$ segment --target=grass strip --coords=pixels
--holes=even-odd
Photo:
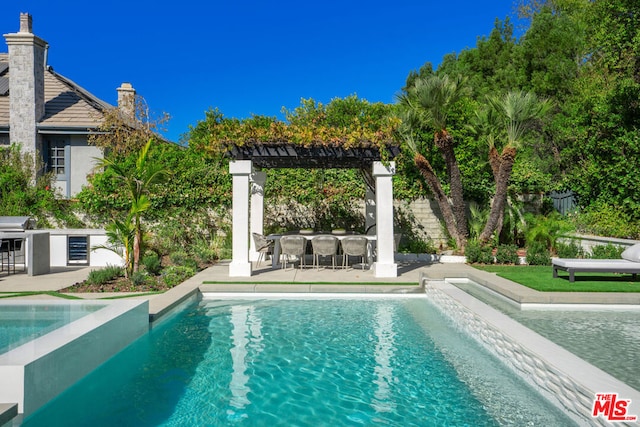
[[[479,270],[495,273],[500,277],[504,278],[539,291],[548,292],[622,292],[631,293],[640,292],[640,280],[634,280],[630,274],[605,273],[576,273],[574,282],[569,282],[569,274],[559,271],[559,278],[553,278],[552,266],[525,266],[491,265],[472,265]]]
[[[417,283],[411,282],[301,282],[299,281],[295,282],[273,281],[203,281],[202,284],[241,284],[254,285],[258,284],[292,285],[368,285],[417,285]]]
[[[58,298],[64,299],[68,299],[72,300],[83,299],[76,296],[63,294],[58,292],[52,291],[24,291],[22,292],[4,292],[0,293],[0,298],[4,298],[23,297],[38,295],[46,295]]]
[[[156,295],[164,293],[164,292],[159,291],[155,291],[153,292],[139,293],[122,295],[118,295],[110,296],[102,298],[97,298],[95,299],[105,300],[109,300],[124,299],[136,297],[142,297],[152,295]],[[98,295],[100,294],[95,294]]]

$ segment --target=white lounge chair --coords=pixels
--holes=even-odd
[[[632,274],[635,281],[636,275],[640,273],[640,244],[636,244],[626,249],[621,255],[621,259],[578,259],[556,258],[552,259],[553,275],[554,279],[558,277],[558,270],[569,272],[569,282],[574,282],[576,272],[599,272]]]

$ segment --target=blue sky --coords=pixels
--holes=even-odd
[[[130,82],[156,115],[165,111],[172,116],[166,136],[175,142],[203,117],[206,110],[217,107],[227,117],[245,118],[255,114],[281,117],[281,107],[292,109],[300,105],[301,98],[311,98],[327,104],[332,98],[355,94],[371,102],[392,103],[410,71],[429,61],[436,66],[445,54],[476,46],[477,37],[488,36],[496,18],[515,17],[513,0],[455,0],[443,1],[423,0],[369,1],[329,0],[318,2],[296,1],[192,0],[114,0],[98,2],[73,0],[15,0],[4,3],[0,21],[1,34],[18,32],[20,11],[32,14],[34,33],[49,43],[48,63],[57,72],[69,78],[103,100],[115,105],[117,98],[116,88],[123,82]],[[0,52],[8,51],[3,39]]]

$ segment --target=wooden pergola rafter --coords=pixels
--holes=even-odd
[[[373,162],[382,160],[380,149],[376,146],[343,148],[343,146],[331,145],[319,145],[305,146],[287,143],[264,143],[229,147],[228,155],[235,160],[251,160],[256,167],[263,168],[315,168],[320,169],[343,168],[370,168]],[[391,160],[399,154],[399,146],[388,146],[386,150],[386,159]]]

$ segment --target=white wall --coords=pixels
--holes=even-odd
[[[97,247],[102,245],[107,246],[107,237],[104,230],[94,229],[56,229],[52,230],[45,230],[50,232],[50,259],[51,267],[64,267],[70,265],[68,262],[68,236],[88,236],[90,245],[88,256],[89,266],[96,267],[101,267],[109,265],[114,265],[123,266],[124,262],[122,257],[110,250],[98,248]],[[73,265],[84,265],[82,264],[70,264]]]

